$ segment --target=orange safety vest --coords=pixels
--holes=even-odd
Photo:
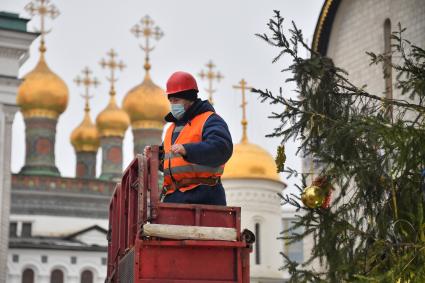
[[[174,182],[178,182],[185,179],[202,178],[214,178],[218,179],[223,173],[224,169],[224,165],[213,167],[191,163],[183,159],[183,157],[179,154],[171,153],[172,139],[172,135],[176,126],[175,126],[174,122],[167,130],[164,141],[164,187],[167,189],[166,194],[174,192],[172,185]],[[202,133],[204,125],[207,120],[214,112],[209,111],[198,115],[185,125],[182,128],[174,143],[179,144],[197,143],[202,141]],[[200,183],[196,183],[181,187],[178,189],[183,192],[194,188],[200,185]]]

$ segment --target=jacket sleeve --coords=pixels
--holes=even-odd
[[[204,125],[202,136],[202,142],[185,144],[183,145],[187,153],[184,159],[191,163],[214,167],[219,166],[227,162],[231,157],[233,150],[233,145],[231,136],[226,123],[221,117],[216,114],[212,114],[207,120]]]

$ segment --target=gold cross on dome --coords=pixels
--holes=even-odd
[[[136,38],[145,37],[145,45],[140,44],[141,49],[145,52],[145,70],[150,70],[149,57],[149,53],[155,48],[151,44],[150,39],[152,38],[158,41],[162,38],[164,34],[162,30],[158,26],[154,26],[154,22],[149,15],[146,15],[136,24],[131,28],[131,32],[133,33]]]
[[[89,101],[92,97],[94,97],[89,94],[89,90],[91,86],[96,87],[99,85],[99,81],[95,78],[91,78],[91,74],[92,74],[91,70],[87,67],[85,67],[82,71],[83,75],[84,75],[82,79],[79,75],[74,80],[74,81],[78,86],[83,85],[84,87],[85,92],[82,96],[85,100],[85,111],[87,112],[90,110],[89,105]]]
[[[107,79],[110,83],[110,95],[115,95],[115,88],[114,84],[117,80],[115,76],[116,75],[116,71],[117,69],[121,71],[126,67],[124,63],[121,61],[117,62],[119,61],[116,60],[117,54],[112,48],[108,53],[107,51],[108,61],[103,58],[101,59],[100,64],[102,68],[108,68],[110,71],[110,77],[107,77]]]
[[[216,73],[212,70],[216,67],[214,63],[210,60],[206,65],[207,69],[207,71],[201,70],[199,74],[202,80],[203,79],[207,79],[208,81],[208,88],[204,90],[206,90],[209,96],[208,100],[212,105],[213,103],[213,94],[215,91],[213,88],[213,81],[215,80],[219,81],[224,78],[220,72],[218,70]]]
[[[237,89],[241,89],[242,97],[242,102],[241,106],[242,110],[242,119],[241,123],[243,128],[242,138],[242,142],[247,142],[247,129],[246,110],[246,106],[247,104],[245,96],[245,92],[246,90],[250,90],[253,88],[249,86],[248,86],[246,81],[243,78],[239,83],[238,85],[234,85],[233,88]]]
[[[44,38],[45,34],[50,33],[45,28],[45,17],[49,17],[54,20],[60,13],[58,9],[57,9],[55,5],[51,4],[49,0],[34,0],[27,4],[24,9],[32,16],[40,16],[40,28],[35,30],[41,33],[40,46],[40,52],[44,53],[46,51]]]

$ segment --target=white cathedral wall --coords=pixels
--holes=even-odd
[[[283,272],[278,270],[283,264],[283,259],[280,253],[283,249],[283,241],[277,239],[282,231],[282,215],[280,205],[280,199],[277,194],[282,192],[284,187],[282,183],[274,181],[255,179],[223,179],[223,185],[226,192],[227,204],[230,206],[241,206],[241,229],[248,229],[254,233],[256,223],[260,223],[260,264],[256,264],[255,256],[256,251],[254,243],[254,249],[250,256],[250,268],[251,282],[255,283],[258,278],[262,278],[283,279]]]
[[[103,252],[65,251],[55,250],[20,249],[10,249],[8,257],[8,283],[21,283],[23,271],[27,268],[31,268],[35,274],[35,282],[40,283],[49,283],[51,272],[55,269],[59,269],[63,271],[64,275],[64,282],[71,283],[79,283],[83,271],[88,270],[92,271],[94,282],[99,283],[103,283],[106,276],[106,264],[102,264],[102,258],[106,258],[106,254]],[[41,263],[41,256],[47,256],[47,263]],[[72,265],[71,260],[71,256],[76,257],[76,263]],[[19,258],[18,262],[13,262],[13,256],[18,256]]]
[[[383,69],[382,65],[369,66],[370,59],[366,52],[371,51],[377,53],[384,53],[384,23],[387,18],[391,20],[391,30],[396,32],[399,21],[407,30],[403,33],[405,38],[420,46],[425,46],[425,1],[421,0],[358,0],[354,1],[346,0],[341,2],[339,7],[333,24],[327,52],[327,56],[332,58],[337,66],[342,68],[349,72],[349,79],[359,87],[367,83],[366,90],[375,95],[383,95],[385,87],[385,82],[383,76]],[[395,99],[400,93],[393,88]],[[393,62],[397,63],[398,58],[393,58]],[[393,83],[396,75],[393,72]]]

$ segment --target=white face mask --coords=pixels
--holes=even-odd
[[[182,104],[171,104],[171,112],[174,117],[178,120],[179,120],[184,116],[185,112],[184,105]]]

